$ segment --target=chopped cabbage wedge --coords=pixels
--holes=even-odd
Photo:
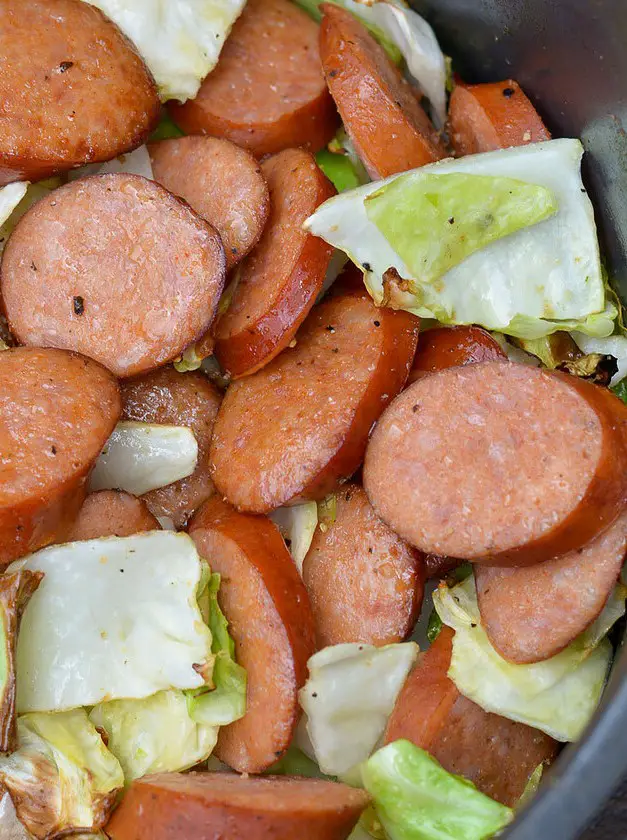
[[[187,427],[152,424],[137,422],[119,422],[97,460],[90,477],[90,490],[120,489],[135,495],[141,495],[151,490],[165,486],[192,474],[196,468],[198,455],[197,442],[191,429]]]
[[[287,543],[293,560],[301,575],[305,557],[310,547],[318,522],[318,507],[316,502],[307,502],[293,506],[279,508],[269,515],[272,521],[276,524]]]
[[[49,547],[14,563],[9,570],[22,569],[44,573],[44,578],[23,614],[17,653],[17,712],[54,711],[94,705],[105,700],[148,697],[158,691],[171,688],[189,689],[204,686],[203,671],[212,663],[211,632],[203,620],[196,598],[202,569],[193,541],[185,534],[155,531],[124,538],[112,537]]]
[[[30,834],[19,820],[9,793],[6,791],[0,796],[0,837],[4,840],[32,840],[33,835]]]
[[[343,251],[366,272],[365,283],[376,303],[391,305],[446,324],[481,324],[488,329],[523,338],[537,338],[564,328],[602,337],[612,334],[617,308],[605,294],[592,206],[582,184],[580,170],[583,148],[577,139],[561,139],[436,163],[346,192],[324,202],[305,223],[306,229]],[[403,183],[413,191],[421,180],[449,174],[512,179],[545,188],[554,196],[558,209],[554,216],[485,245],[437,278],[427,282],[414,274],[394,246],[368,216],[367,204],[372,195],[395,184],[396,198],[388,210],[392,217],[403,203]],[[413,227],[417,236],[425,237],[420,218],[407,214],[406,240],[411,241]],[[443,244],[436,235],[428,242],[435,253]]]
[[[612,646],[605,637],[610,628],[624,614],[627,589],[621,585],[616,586],[606,606],[596,621],[564,650],[550,659],[533,664],[517,665],[506,661],[493,648],[480,622],[474,579],[470,578],[450,589],[443,583],[433,595],[434,604],[442,622],[455,630],[449,675],[461,693],[486,710],[540,729],[560,741],[573,741],[579,738],[599,702],[612,656]]]
[[[571,336],[581,351],[586,354],[600,353],[601,354],[608,354],[616,358],[618,365],[618,372],[612,377],[611,385],[616,386],[627,377],[627,336],[620,334],[614,334],[604,338],[595,338],[579,332],[573,332]]]
[[[222,48],[232,26],[245,6],[245,0],[85,0],[103,11],[135,45],[155,78],[162,101],[173,99],[184,101],[195,96],[202,81],[215,66]]]
[[[398,694],[418,654],[418,646],[410,642],[377,648],[371,645],[343,644],[325,648],[312,656],[308,661],[309,679],[299,693],[300,703],[307,716],[306,726],[317,763],[326,775],[345,775],[370,755],[382,735]]]

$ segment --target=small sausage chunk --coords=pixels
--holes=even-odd
[[[417,96],[384,51],[355,16],[338,6],[325,2],[322,7],[324,14],[320,29],[320,53],[328,86],[359,156],[374,181],[439,160],[446,155],[445,146],[419,102]]]
[[[159,524],[142,500],[125,492],[113,490],[105,490],[89,494],[86,498],[67,538],[67,542],[90,540],[109,536],[124,537],[147,531],[160,529]]]
[[[612,525],[623,509],[627,495],[627,413],[622,403],[609,391],[573,376],[506,362],[487,362],[444,370],[418,380],[400,395],[381,418],[371,437],[364,466],[364,486],[377,513],[402,537],[422,551],[500,566],[529,565],[581,548]]]
[[[478,602],[483,625],[492,644],[505,659],[518,664],[538,662],[556,655],[569,644],[594,621],[602,610],[619,576],[627,548],[627,515],[623,514],[606,532],[581,549],[531,567],[515,568],[475,567]]]
[[[405,383],[417,343],[419,320],[407,312],[376,308],[363,288],[337,294],[313,309],[296,338],[296,347],[287,349],[262,370],[229,386],[215,425],[210,454],[213,479],[220,492],[238,509],[263,514],[295,500],[321,499],[336,488],[340,480],[351,476],[361,463],[372,424]]]
[[[172,193],[184,199],[203,218],[219,231],[224,246],[227,271],[243,259],[260,239],[270,210],[268,188],[258,163],[249,152],[222,138],[189,136],[165,140],[150,146],[150,154],[155,180]]]
[[[451,96],[449,112],[449,131],[455,154],[461,156],[528,144],[552,139],[550,135],[532,104],[516,81],[510,79],[502,82],[473,85],[456,85]]]
[[[0,358],[0,568],[15,559],[50,544],[65,540],[84,500],[89,472],[120,417],[121,403],[117,383],[111,374],[93,361],[64,351],[20,347],[2,351]]]
[[[406,739],[430,753],[448,772],[465,777],[485,794],[510,807],[516,806],[533,771],[542,763],[549,763],[557,754],[558,744],[547,735],[531,727],[485,711],[460,693],[446,674],[450,665],[454,632],[446,625],[408,677],[397,699],[384,736],[384,743],[390,743],[398,739]]]
[[[261,168],[270,188],[271,210],[269,222],[261,241],[240,270],[237,285],[228,310],[219,319],[215,328],[215,353],[224,371],[236,378],[261,368],[288,345],[318,296],[323,284],[333,249],[323,240],[305,232],[302,228],[305,221],[323,201],[335,194],[334,188],[322,173],[309,153],[300,149],[289,149],[263,162]]]
[[[229,766],[242,773],[260,773],[277,761],[290,745],[300,714],[297,693],[307,679],[307,661],[314,651],[314,623],[306,590],[276,526],[266,518],[240,514],[215,495],[198,512],[190,523],[189,532],[201,556],[207,560],[213,572],[221,574],[219,603],[229,623],[230,633],[235,643],[236,659],[247,671],[247,711],[243,718],[221,729],[215,754]]]
[[[196,97],[184,104],[170,103],[170,114],[186,134],[208,134],[226,138],[249,150],[259,158],[291,147],[302,146],[314,152],[325,146],[335,134],[338,120],[334,104],[325,84],[317,44],[318,26],[308,15],[288,0],[249,0],[223,48],[217,67],[205,79]]]
[[[323,780],[298,777],[241,777],[234,774],[192,772],[184,774],[157,774],[134,781],[107,827],[107,835],[114,840],[265,840],[346,840],[369,801],[366,792],[343,784]]]
[[[0,279],[3,303],[12,333],[22,344],[59,347],[77,351],[102,363],[120,378],[152,370],[177,357],[190,344],[200,337],[213,321],[224,282],[224,254],[218,233],[180,201],[154,182],[135,175],[113,174],[81,179],[61,187],[34,205],[19,221],[4,251]]]
[[[1,110],[0,186],[19,180],[40,180],[89,162],[106,161],[141,145],[159,118],[159,104],[155,84],[142,60],[118,28],[97,9],[79,0],[0,0],[0,96]]]
[[[303,579],[311,600],[315,623],[318,648],[349,642],[359,642],[381,646],[402,641],[412,630],[422,601],[424,580],[424,570],[421,555],[405,543],[376,516],[363,489],[356,484],[344,485],[335,495],[335,517],[333,522],[319,524],[303,566]]]
[[[220,392],[201,372],[178,373],[173,367],[166,367],[145,376],[124,382],[121,387],[123,404],[122,419],[131,421],[190,427],[198,443],[198,459],[195,471],[189,476],[167,486],[150,491],[142,496],[153,516],[170,518],[177,529],[183,528],[192,513],[213,494],[214,488],[209,469],[208,453],[215,420],[222,397]]]
[[[408,380],[408,385],[427,374],[455,366],[460,366],[487,361],[507,360],[507,356],[496,341],[486,330],[476,326],[455,326],[430,329],[421,334],[416,354]]]

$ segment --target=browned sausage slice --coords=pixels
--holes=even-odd
[[[383,49],[351,13],[334,4],[326,3],[321,7],[325,13],[320,28],[320,53],[328,86],[359,156],[373,179],[383,178],[439,160],[446,155],[444,144],[420,104],[415,93],[391,61]]]
[[[196,212],[220,232],[225,251],[227,271],[242,260],[259,240],[267,220],[269,211],[269,198],[267,186],[258,163],[249,152],[222,138],[189,136],[165,140],[151,146],[150,153],[155,180],[171,192],[187,201]]]
[[[385,645],[402,641],[411,631],[422,603],[424,571],[421,555],[405,543],[376,516],[363,489],[355,484],[344,485],[335,495],[335,517],[333,521],[319,524],[303,566],[303,579],[311,600],[315,623],[318,648],[347,642],[361,642],[376,645]]]
[[[241,777],[234,774],[193,772],[185,774],[163,774],[148,776],[133,783],[107,827],[107,834],[114,840],[275,840],[346,840],[369,800],[365,791],[334,782],[296,777]]]
[[[318,27],[308,15],[288,0],[249,0],[225,44],[217,66],[205,79],[196,97],[182,105],[170,103],[170,114],[186,134],[208,134],[226,138],[251,151],[259,157],[295,146],[303,146],[314,152],[326,145],[334,135],[338,120],[334,104],[325,84],[317,44]]]
[[[87,480],[91,468],[119,418],[121,406],[117,383],[111,374],[93,361],[64,351],[20,347],[2,351],[0,358],[0,566],[39,548],[63,540],[70,530],[85,497]]]
[[[336,295],[313,309],[296,338],[296,347],[287,349],[262,370],[229,386],[215,425],[210,454],[214,482],[221,493],[239,509],[257,513],[268,512],[297,499],[320,499],[336,488],[339,480],[351,476],[361,463],[372,424],[404,385],[416,346],[420,321],[408,313],[375,307],[363,287]]]
[[[611,392],[576,377],[508,362],[489,362],[444,370],[418,380],[401,394],[379,422],[371,438],[364,466],[364,486],[377,513],[402,537],[425,552],[455,557],[499,566],[530,565],[581,548],[612,525],[624,508],[627,492],[626,412],[624,406]]]
[[[451,367],[496,360],[506,360],[507,356],[495,339],[483,328],[475,326],[446,326],[427,330],[421,334],[416,354],[408,380],[408,385],[427,374]]]
[[[125,492],[113,490],[103,490],[88,495],[67,538],[67,542],[89,540],[111,536],[124,537],[147,531],[159,529],[159,523],[148,509],[144,501]]]
[[[158,119],[159,105],[155,84],[142,60],[118,28],[97,9],[79,0],[0,0],[0,56],[0,94],[1,112],[0,186],[16,180],[39,180],[89,162],[105,161],[141,145]]]
[[[33,206],[18,223],[4,251],[0,278],[4,307],[13,334],[22,344],[72,349],[99,361],[121,378],[147,371],[169,362],[204,333],[213,320],[224,282],[224,254],[218,233],[190,209],[156,183],[135,175],[113,174],[81,179],[59,188]]]
[[[189,476],[165,487],[147,492],[143,498],[154,516],[171,518],[176,528],[182,528],[194,511],[214,493],[214,487],[210,475],[208,458],[209,446],[215,420],[222,397],[220,391],[200,372],[179,373],[170,366],[144,376],[124,382],[121,387],[123,404],[122,419],[157,424],[184,426],[191,428],[198,445],[198,459],[195,471]]]
[[[398,697],[384,736],[384,744],[401,738],[409,740],[432,755],[447,771],[467,778],[485,794],[511,807],[517,804],[531,775],[538,765],[550,762],[557,753],[558,745],[552,738],[536,729],[485,711],[460,693],[447,675],[451,657],[454,632],[446,625],[408,677]]]
[[[245,263],[241,266],[234,295],[227,311],[218,321],[215,328],[215,353],[224,371],[235,377],[250,374],[264,365],[289,344],[321,290],[333,249],[321,239],[305,232],[302,228],[305,221],[323,201],[335,194],[334,188],[317,166],[312,156],[302,149],[289,149],[265,161],[261,167],[270,189],[271,213],[263,238]]]
[[[559,653],[596,619],[603,608],[618,578],[627,551],[627,517],[624,513],[606,532],[581,549],[531,567],[515,568],[475,567],[478,602],[483,626],[492,644],[505,659],[520,664],[542,661]]]
[[[215,753],[220,759],[239,772],[259,773],[271,766],[288,749],[300,714],[297,693],[307,679],[307,660],[314,652],[314,624],[307,593],[277,527],[266,518],[242,515],[214,495],[191,520],[189,531],[200,554],[222,578],[218,599],[229,623],[231,635],[235,641],[236,659],[247,671],[247,711],[243,718],[221,729]]]

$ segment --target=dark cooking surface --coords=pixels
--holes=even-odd
[[[600,813],[581,836],[580,840],[622,840],[627,837],[627,778],[625,778],[613,797],[603,808]]]

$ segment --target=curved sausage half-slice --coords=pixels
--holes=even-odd
[[[460,366],[487,361],[507,360],[507,356],[493,337],[483,328],[475,326],[455,326],[434,328],[421,333],[416,354],[408,380],[408,385],[427,374],[455,366]]]
[[[559,653],[594,621],[602,610],[619,576],[627,548],[627,515],[623,514],[606,532],[581,549],[530,567],[516,568],[475,567],[478,602],[483,626],[492,644],[505,659],[518,664],[542,661]]]
[[[335,514],[333,522],[319,524],[303,566],[303,579],[311,600],[318,648],[348,642],[361,642],[380,646],[400,642],[412,631],[422,601],[424,578],[422,558],[418,552],[405,543],[376,516],[363,489],[356,484],[346,484],[335,495]]]
[[[86,498],[67,538],[67,542],[90,540],[111,536],[124,537],[151,530],[158,530],[160,526],[157,520],[150,512],[144,501],[123,491],[105,490],[89,494]]]
[[[159,118],[159,102],[154,82],[142,60],[120,30],[97,9],[79,0],[0,0],[0,56],[0,95],[2,127],[0,153],[0,186],[16,180],[40,180],[89,162],[106,161],[141,145]]]
[[[243,718],[221,729],[215,753],[220,759],[239,772],[260,773],[277,761],[290,745],[300,714],[297,693],[307,679],[307,661],[314,651],[314,624],[307,593],[278,529],[268,518],[240,514],[215,495],[203,506],[190,523],[189,532],[201,556],[207,560],[213,572],[221,574],[221,585],[218,598],[234,639],[237,662],[247,671],[247,711]]]
[[[142,497],[155,517],[169,517],[177,528],[182,528],[195,510],[214,493],[214,488],[209,469],[208,453],[215,420],[222,397],[221,391],[201,372],[178,373],[174,368],[168,366],[145,376],[126,381],[121,386],[123,407],[121,419],[130,421],[190,427],[198,443],[198,459],[195,471],[189,476],[164,487],[150,491]]]
[[[187,201],[194,210],[220,233],[225,250],[226,268],[230,269],[247,255],[260,238],[269,214],[269,201],[268,188],[258,163],[249,152],[222,138],[191,136],[164,140],[149,147],[155,180],[171,192]]]
[[[383,178],[439,160],[446,155],[445,146],[419,102],[417,96],[384,51],[355,16],[338,6],[326,2],[322,7],[324,14],[320,28],[320,52],[326,80],[346,128],[364,165],[373,179]]]
[[[111,374],[93,361],[65,351],[19,347],[0,352],[0,567],[34,550],[65,539],[84,500],[89,472],[119,418],[121,406],[117,383]]]
[[[370,798],[364,791],[335,782],[298,777],[241,777],[234,774],[193,772],[185,774],[159,774],[134,781],[107,827],[107,835],[115,840],[239,840],[346,840]]]
[[[171,361],[205,332],[212,322],[224,282],[224,253],[218,232],[158,184],[136,175],[113,174],[80,179],[57,189],[34,205],[19,221],[4,251],[0,279],[3,303],[12,333],[22,344],[59,347],[77,351],[100,362],[121,378],[142,373]]]
[[[249,0],[225,44],[217,66],[205,79],[196,97],[182,105],[171,102],[169,108],[173,118],[186,134],[208,134],[226,138],[249,150],[258,157],[300,145],[316,153],[333,138],[338,123],[337,112],[324,80],[317,43],[318,26],[306,13],[288,0]]]
[[[384,743],[390,743],[398,739],[407,739],[428,752],[449,772],[466,778],[485,794],[510,807],[516,806],[532,773],[541,763],[550,763],[557,753],[558,744],[545,733],[528,726],[485,711],[460,693],[447,675],[450,664],[454,631],[444,625],[437,638],[409,675],[397,699],[384,736]]]
[[[377,513],[402,537],[423,551],[499,566],[522,566],[540,562],[581,548],[612,525],[624,508],[627,495],[627,413],[623,404],[608,390],[572,376],[508,362],[489,362],[446,369],[418,380],[401,394],[384,414],[371,437],[364,465],[364,486]]]
[[[449,110],[449,126],[452,145],[457,156],[479,153],[548,140],[551,136],[534,107],[516,81],[510,79],[502,82],[473,85],[456,85],[451,96]]]
[[[215,325],[215,353],[223,370],[235,378],[253,372],[263,366],[287,346],[314,303],[322,287],[333,250],[326,242],[304,231],[301,227],[318,205],[335,194],[334,188],[317,166],[313,157],[303,149],[288,149],[265,161],[261,167],[270,189],[271,211],[267,227],[260,242],[240,269],[236,288],[228,309]]]
[[[297,335],[295,347],[287,349],[262,370],[229,386],[216,421],[210,452],[214,482],[221,493],[239,509],[261,514],[296,500],[319,500],[336,488],[340,480],[350,477],[361,464],[371,426],[405,383],[417,343],[419,319],[400,310],[378,309],[363,288],[337,294],[314,308]]]

